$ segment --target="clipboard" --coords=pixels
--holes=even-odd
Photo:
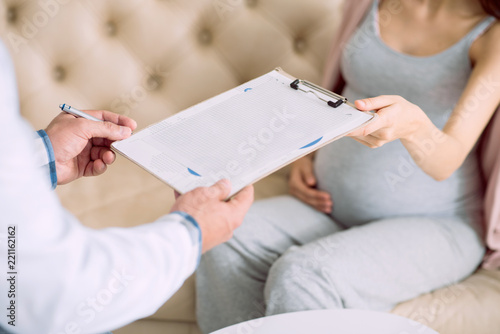
[[[189,108],[144,129],[123,140],[112,144],[112,150],[124,156],[182,194],[198,187],[210,186],[222,178],[229,179],[232,184],[231,197],[246,186],[254,183],[298,159],[368,124],[377,118],[376,113],[360,111],[344,97],[304,80],[295,78],[279,68]]]

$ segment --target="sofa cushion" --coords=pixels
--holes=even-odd
[[[500,333],[500,270],[490,271],[480,269],[474,274],[460,283],[425,294],[415,299],[400,304],[394,309],[393,313],[415,320],[434,329],[442,334],[472,333],[477,334],[489,334]]]

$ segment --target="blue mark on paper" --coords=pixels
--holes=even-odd
[[[192,170],[193,169],[188,168],[188,172],[193,175],[196,176],[201,177],[201,175]]]
[[[252,88],[247,88],[243,91],[246,92],[252,90]]]
[[[320,138],[300,148],[301,149],[303,149],[311,147],[315,145],[320,142],[323,138],[323,137]]]

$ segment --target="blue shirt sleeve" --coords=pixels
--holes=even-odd
[[[48,158],[48,163],[50,172],[50,176],[52,187],[52,189],[55,189],[57,185],[57,177],[55,159],[54,151],[51,143],[50,139],[47,134],[44,130],[40,130],[36,132],[43,140],[47,152]]]

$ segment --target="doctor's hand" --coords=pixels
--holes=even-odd
[[[374,110],[378,115],[378,119],[364,127],[353,132],[348,135],[357,141],[371,148],[378,148],[389,142],[399,139],[409,139],[419,130],[426,126],[432,125],[430,120],[421,108],[400,96],[379,96],[377,97],[364,99],[355,101],[355,105],[359,110],[366,111],[370,111]]]
[[[199,224],[202,234],[202,252],[205,252],[219,244],[229,240],[232,236],[235,229],[240,226],[253,201],[254,195],[254,191],[253,186],[248,186],[242,190],[227,202],[225,200],[230,193],[231,187],[229,180],[222,180],[210,187],[202,187],[181,195],[176,195],[177,199],[170,212],[179,211],[184,212],[192,216]]]
[[[79,118],[63,112],[56,117],[45,130],[51,142],[54,152],[58,184],[65,184],[83,176],[96,176],[105,172],[108,165],[112,164],[115,159],[115,154],[111,151],[110,146],[112,142],[128,138],[137,125],[135,121],[127,117],[107,111],[85,111],[89,114],[105,121],[100,122]]]
[[[333,204],[331,196],[329,193],[315,189],[317,182],[313,169],[313,158],[309,155],[298,160],[292,164],[289,181],[289,190],[290,194],[319,211],[328,214],[332,212]]]

